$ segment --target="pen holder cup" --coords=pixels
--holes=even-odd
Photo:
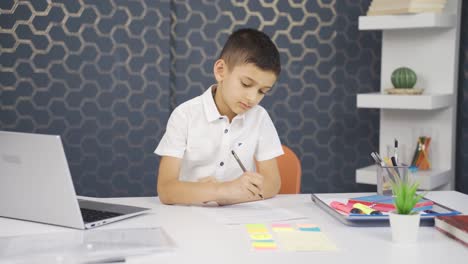
[[[399,177],[400,180],[407,181],[409,176],[410,171],[409,170],[409,166],[403,165],[401,166],[377,166],[377,193],[381,195],[392,196],[392,188],[391,181],[395,181]]]

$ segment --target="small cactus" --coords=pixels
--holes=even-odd
[[[416,83],[417,79],[416,73],[411,69],[406,67],[401,67],[394,70],[391,76],[391,81],[395,88],[402,89],[408,89],[413,88]]]

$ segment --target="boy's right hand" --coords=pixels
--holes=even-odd
[[[222,183],[220,187],[220,204],[230,204],[237,203],[259,199],[263,192],[263,176],[257,173],[253,172],[245,172],[238,178],[234,180]]]

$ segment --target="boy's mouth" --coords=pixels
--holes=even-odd
[[[252,107],[248,105],[241,102],[239,102],[239,103],[244,110],[248,110]]]

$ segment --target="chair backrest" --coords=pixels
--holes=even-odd
[[[301,168],[301,164],[299,159],[295,153],[288,147],[282,144],[283,152],[284,150],[284,155],[278,157],[277,160],[278,165],[281,178],[281,185],[280,194],[295,194],[300,193],[301,177],[302,172]]]

